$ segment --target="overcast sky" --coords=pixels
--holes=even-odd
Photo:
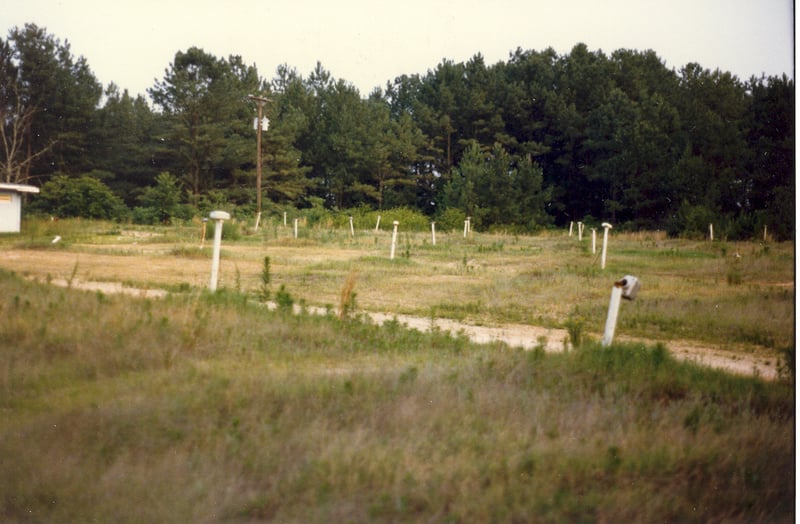
[[[398,0],[390,3],[373,0],[118,0],[5,0],[0,11],[0,30],[6,31],[32,21],[62,41],[69,41],[73,56],[84,56],[97,78],[106,87],[111,81],[135,95],[143,93],[165,74],[177,51],[196,46],[220,58],[239,54],[247,64],[255,64],[261,76],[271,80],[278,65],[286,62],[306,77],[318,60],[334,77],[354,84],[364,96],[402,74],[426,73],[446,58],[460,63],[481,52],[487,64],[505,61],[515,48],[542,50],[552,46],[561,56],[581,41],[592,51],[601,50],[608,55],[616,49],[654,50],[667,66],[676,70],[693,61],[707,69],[729,71],[743,80],[764,74],[794,76],[794,17],[792,0]]]

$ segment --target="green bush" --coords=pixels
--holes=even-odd
[[[191,209],[181,203],[182,197],[182,191],[178,179],[168,172],[163,172],[155,178],[155,186],[147,187],[140,199],[142,206],[135,209],[133,215],[133,222],[147,224],[170,224],[175,219],[190,219],[193,213]]]
[[[128,213],[128,209],[120,198],[113,193],[110,188],[97,178],[87,174],[76,178],[72,178],[64,175],[56,175],[41,187],[41,191],[37,198],[33,200],[31,207],[32,212],[51,215],[61,218],[77,217],[107,220],[124,220]]]
[[[436,224],[437,230],[446,231],[460,230],[463,229],[466,218],[466,213],[460,209],[454,208],[446,208],[436,219]]]

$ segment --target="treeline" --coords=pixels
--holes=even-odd
[[[794,237],[794,81],[784,76],[741,79],[691,63],[677,71],[668,69],[654,51],[617,50],[609,56],[578,43],[569,54],[518,49],[505,61],[488,66],[479,53],[464,64],[445,60],[424,75],[402,75],[366,96],[345,80],[335,78],[320,64],[305,77],[286,64],[268,81],[238,56],[216,57],[197,48],[179,51],[145,98],[98,83],[85,59],[71,55],[70,45],[32,24],[12,29],[0,43],[1,181],[42,185],[42,195],[31,204],[42,212],[159,221],[185,217],[217,206],[246,217],[255,215],[255,104],[247,97],[253,93],[270,99],[264,109],[269,122],[262,141],[265,211],[278,208],[381,209],[404,207],[436,218],[451,214],[470,215],[476,227],[529,230],[581,220],[588,223],[606,220],[625,228],[662,228],[674,234],[698,234],[711,223],[730,238],[750,238],[767,226],[773,236],[786,240]]]

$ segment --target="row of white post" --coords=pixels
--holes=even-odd
[[[713,223],[709,223],[709,239],[712,243],[714,240],[714,230]],[[767,234],[768,230],[767,225],[764,225],[763,232],[763,242],[767,242],[768,237]]]
[[[399,221],[393,221],[393,240],[391,254],[392,254],[391,258],[394,258],[394,254],[396,242],[397,226],[399,225]],[[471,227],[470,216],[465,220],[464,235],[465,238],[471,234]],[[435,222],[431,222],[431,240],[433,245],[436,245],[436,235]],[[293,224],[293,230],[294,238],[298,238],[299,219],[295,217]],[[352,216],[350,216],[349,221],[350,235],[353,239],[355,235],[354,224],[354,220]],[[379,231],[381,216],[378,215],[375,228],[376,233]],[[287,215],[284,211],[283,221],[285,227],[287,224]]]
[[[627,298],[633,299],[638,289],[637,279],[627,275],[623,280],[616,282],[612,290],[608,315],[606,322],[604,335],[601,344],[605,347],[611,344],[615,331],[620,303],[624,290],[630,285],[631,289]],[[211,274],[209,284],[209,290],[214,293],[217,288],[220,260],[222,230],[223,221],[230,219],[230,214],[223,211],[212,211],[209,217],[215,224]],[[391,261],[395,258],[399,221],[393,221],[390,257]],[[607,223],[603,223],[604,230],[604,236],[602,256],[602,267],[605,268],[606,249],[608,237],[608,231],[612,226]],[[464,236],[466,238],[470,231],[469,216],[465,222]],[[431,222],[432,242],[435,246],[435,222]],[[299,219],[294,218],[294,232],[296,239]],[[578,227],[579,239],[582,239],[583,225],[580,221]],[[353,218],[350,216],[350,228],[351,236],[354,236]],[[593,253],[595,240],[595,231],[593,227]],[[570,235],[574,224],[570,223]],[[205,234],[205,221],[202,228]],[[286,217],[284,213],[284,224],[286,224]],[[380,216],[378,216],[378,225],[380,220]],[[711,232],[713,241],[713,228]]]
[[[608,237],[608,231],[613,227],[610,223],[604,222],[602,226],[604,230],[601,258],[601,269],[605,269],[606,264]],[[582,242],[584,227],[585,226],[581,221],[577,222],[578,240]],[[596,254],[596,228],[591,228],[592,234],[592,254]],[[569,237],[573,236],[573,232],[575,224],[572,220],[569,227]]]

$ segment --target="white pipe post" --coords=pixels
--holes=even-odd
[[[596,228],[591,228],[592,234],[592,254],[596,254]]]
[[[572,237],[573,233],[573,226],[574,222],[572,221],[570,221],[569,232],[569,237]]]
[[[298,237],[298,224],[299,220],[300,219],[296,218],[294,220],[294,238],[297,239]]]
[[[622,287],[615,284],[612,289],[607,319],[603,338],[600,344],[604,347],[609,346],[612,342],[616,327],[618,314],[620,306],[623,289]]]
[[[463,234],[464,238],[467,238],[467,234],[468,228],[469,220],[467,217],[464,222],[464,230]]]
[[[287,212],[284,212],[283,215],[283,225],[286,226],[287,224]]]
[[[350,230],[350,234],[351,238],[354,238],[354,233],[353,218],[351,215],[349,218]]]
[[[467,219],[467,232],[471,237],[471,217],[468,216]]]
[[[602,225],[604,229],[604,235],[602,248],[601,261],[601,269],[605,269],[606,264],[606,260],[608,239],[608,232],[613,226],[605,221]]]
[[[209,289],[211,292],[215,292],[217,288],[221,242],[222,232],[223,227],[222,226],[224,220],[230,219],[230,215],[226,212],[222,211],[212,211],[209,216],[215,223],[214,242],[213,249],[211,275],[209,285]]]
[[[376,234],[379,230],[380,223],[381,219],[381,215],[379,215],[378,214],[375,229]]]
[[[207,227],[208,220],[209,219],[204,217],[202,220],[202,229],[201,236],[200,249],[203,249],[205,240]]]
[[[436,243],[436,239],[435,222],[432,221],[431,224],[432,243],[435,247]]]
[[[714,240],[713,223],[712,223],[710,224],[709,225],[709,229],[710,241],[713,242]]]
[[[393,221],[393,228],[392,239],[391,244],[390,259],[393,260],[395,256],[396,245],[398,229],[399,221]]]
[[[582,241],[583,223],[579,221],[578,224],[578,240],[581,241]]]

